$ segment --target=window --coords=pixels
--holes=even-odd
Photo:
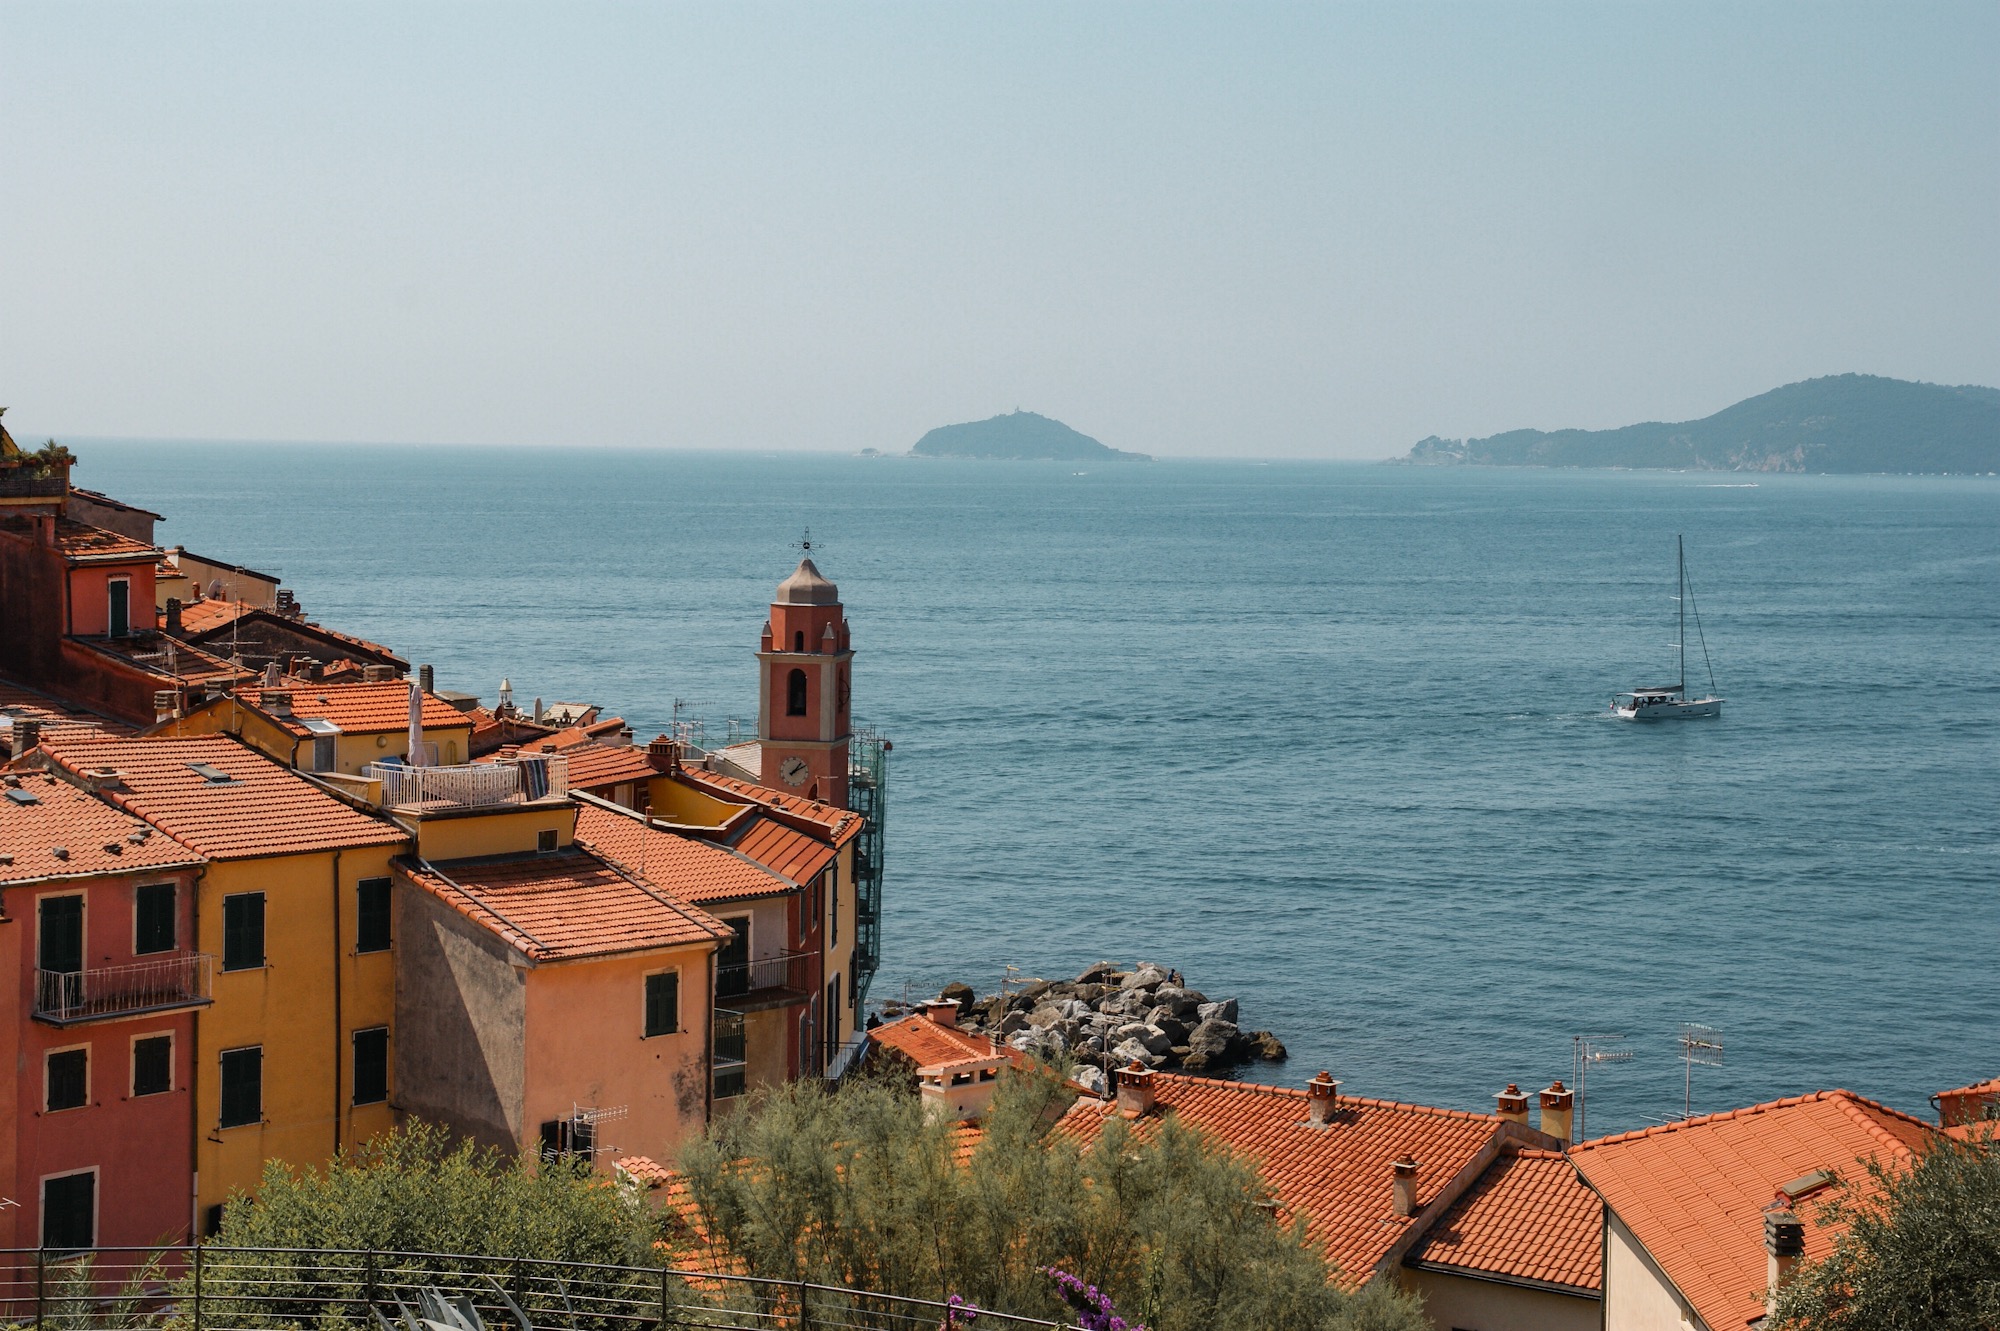
[[[76,1250],[94,1247],[96,1238],[95,1220],[96,1170],[45,1179],[42,1186],[42,1246],[53,1249]]]
[[[132,1096],[137,1097],[164,1093],[172,1090],[173,1075],[173,1036],[168,1034],[135,1038],[132,1042]]]
[[[171,951],[176,947],[176,889],[173,883],[139,886],[135,892],[135,906],[134,954],[144,954]]]
[[[130,579],[113,579],[108,583],[109,601],[108,609],[109,637],[126,637],[130,632]]]
[[[679,974],[676,970],[646,975],[645,980],[645,1023],[644,1036],[649,1037],[677,1034],[679,1030],[678,999]]]
[[[224,929],[223,958],[222,964],[224,971],[259,968],[265,964],[264,936],[265,894],[260,892],[225,896],[223,903]]]
[[[553,853],[559,849],[557,830],[550,829],[538,831],[537,836],[537,852],[542,853]]]
[[[38,965],[41,970],[72,975],[83,970],[83,897],[79,895],[42,898],[38,905],[39,934],[38,939]]]
[[[336,770],[337,762],[337,746],[336,737],[327,735],[314,736],[313,747],[313,771],[318,772],[331,772]]]
[[[259,1123],[261,1119],[261,1092],[262,1050],[259,1046],[222,1051],[220,1057],[221,1075],[220,1126],[225,1128]]]
[[[802,654],[806,652],[805,637],[804,631],[795,631],[793,650],[795,653]]]
[[[383,877],[363,879],[357,884],[357,952],[374,952],[386,950],[391,946],[392,935],[391,916],[391,879]]]
[[[828,946],[836,946],[839,940],[838,860],[827,869],[827,879],[829,931]]]
[[[719,1100],[742,1096],[746,1090],[745,1067],[739,1064],[732,1067],[715,1069],[713,1096]]]
[[[787,680],[787,694],[786,715],[791,716],[803,716],[807,714],[807,678],[804,669],[794,668],[789,673]]]
[[[388,1099],[388,1031],[385,1026],[358,1030],[352,1033],[353,1055],[353,1103],[357,1105],[380,1103]]]
[[[841,974],[835,973],[828,983],[826,993],[826,1041],[829,1051],[836,1049],[840,1041],[840,1027],[839,1010],[842,982]]]
[[[594,1153],[594,1124],[576,1118],[545,1121],[540,1125],[541,1153],[544,1159],[556,1160],[574,1156],[591,1157]]]
[[[50,1112],[84,1107],[89,1100],[89,1050],[86,1046],[47,1053],[45,1060],[45,1109]]]
[[[716,995],[725,997],[746,994],[750,988],[750,916],[728,918],[723,921],[733,931],[733,937],[719,949],[716,955]]]

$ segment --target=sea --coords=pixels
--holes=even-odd
[[[612,450],[74,441],[81,484],[162,512],[161,541],[283,576],[312,617],[435,666],[440,689],[601,704],[647,739],[679,720],[755,719],[757,643],[769,600],[809,532],[814,561],[839,586],[853,626],[856,719],[890,738],[884,950],[871,1001],[928,995],[954,979],[990,993],[1009,976],[1062,978],[1100,959],[1161,962],[1283,1040],[1291,1058],[1240,1075],[1295,1086],[1327,1068],[1351,1094],[1484,1110],[1510,1081],[1530,1092],[1583,1070],[1590,1135],[1837,1086],[1925,1115],[1933,1092],[2000,1073],[2000,480],[1431,468],[1312,462],[1188,461],[1094,465]],[[1727,698],[1720,720],[1634,725],[1607,715],[1614,691],[1676,679],[1675,538],[1684,536],[1701,633],[1688,629],[1688,683]]]

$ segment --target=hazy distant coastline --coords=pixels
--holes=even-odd
[[[1800,381],[1743,401],[1703,419],[1678,423],[1647,422],[1609,430],[1517,430],[1479,439],[1425,438],[1394,463],[1413,465],[1475,465],[1833,473],[1991,473],[2000,470],[2000,389],[1978,386],[1946,386],[1856,374]]]
[[[1034,413],[1018,410],[981,421],[941,426],[928,431],[911,450],[911,456],[1015,460],[1104,461],[1152,461],[1148,455],[1113,449],[1061,422]]]

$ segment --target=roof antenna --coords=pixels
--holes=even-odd
[[[1677,1039],[1684,1064],[1684,1102],[1683,1119],[1691,1117],[1691,1087],[1692,1067],[1697,1064],[1714,1067],[1723,1065],[1723,1040],[1721,1032],[1708,1026],[1685,1022]]]

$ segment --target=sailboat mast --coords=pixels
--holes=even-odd
[[[1677,563],[1679,586],[1677,599],[1679,616],[1679,631],[1677,635],[1677,644],[1679,655],[1679,690],[1684,699],[1685,693],[1685,639],[1686,593],[1684,550],[1684,537],[1677,534]]]

